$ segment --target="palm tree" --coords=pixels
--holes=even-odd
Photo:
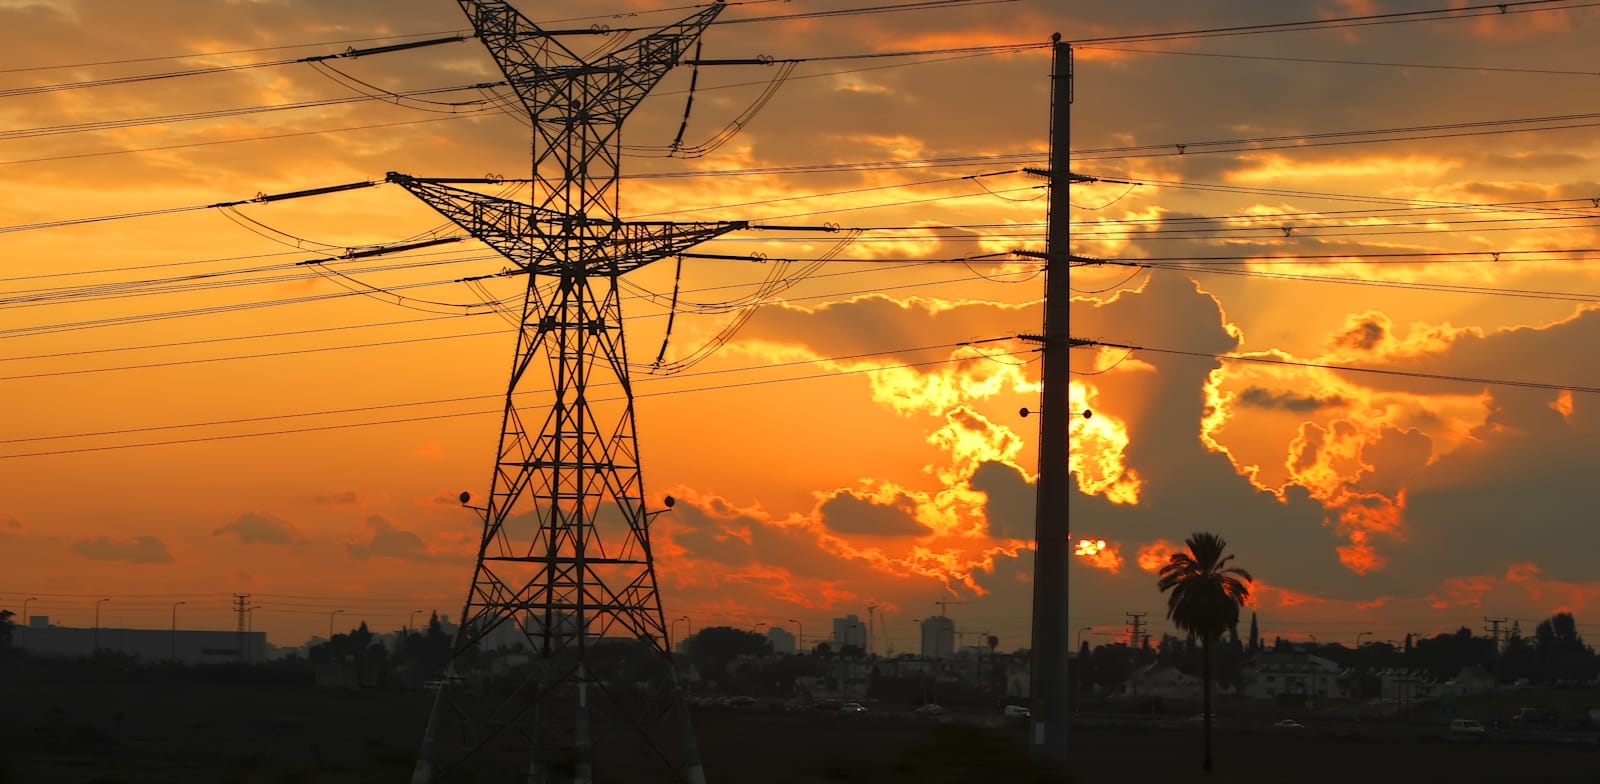
[[[1175,552],[1160,572],[1159,590],[1169,592],[1167,618],[1179,628],[1201,638],[1203,646],[1203,703],[1204,749],[1203,772],[1212,771],[1211,745],[1212,716],[1211,703],[1213,642],[1224,631],[1238,623],[1240,608],[1248,598],[1251,576],[1244,569],[1228,566],[1234,556],[1224,554],[1226,543],[1222,537],[1209,532],[1197,532],[1186,540],[1188,552]]]

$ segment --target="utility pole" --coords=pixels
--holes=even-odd
[[[235,594],[234,610],[238,617],[237,624],[238,654],[241,663],[246,661],[247,615],[249,611],[250,594]]]
[[[522,105],[533,128],[531,198],[525,204],[456,187],[494,184],[490,179],[424,179],[391,173],[389,178],[512,262],[506,276],[526,276],[526,287],[493,474],[484,506],[479,551],[448,667],[420,746],[412,783],[424,784],[474,773],[489,760],[519,759],[528,781],[546,784],[559,774],[585,784],[595,780],[594,762],[636,758],[663,761],[678,781],[705,784],[704,774],[670,654],[648,531],[653,511],[646,510],[621,309],[621,275],[747,225],[742,222],[670,223],[624,222],[619,209],[621,127],[633,110],[690,49],[725,6],[720,0],[630,43],[587,54],[565,42],[594,30],[543,30],[502,0],[457,0]],[[642,700],[620,699],[590,671],[590,649],[599,638],[625,639],[649,646],[663,668],[661,692]],[[461,676],[488,635],[504,626],[520,632],[535,661],[498,692],[480,693]],[[595,737],[633,736],[648,749],[594,752]],[[676,723],[682,748],[676,759],[655,744],[661,723]],[[530,405],[523,394],[548,386],[547,405]]]
[[[1484,620],[1487,625],[1484,630],[1490,632],[1494,647],[1495,656],[1498,658],[1501,651],[1501,625],[1510,622],[1507,618],[1486,618]]]
[[[1068,760],[1068,723],[1070,719],[1068,664],[1070,637],[1068,616],[1068,565],[1070,558],[1068,511],[1068,449],[1069,433],[1070,265],[1069,197],[1070,169],[1070,105],[1072,101],[1072,48],[1058,33],[1053,36],[1050,148],[1050,174],[1039,439],[1039,475],[1036,488],[1036,536],[1030,683],[1032,731],[1030,741],[1035,758],[1055,767],[1064,767]]]
[[[869,617],[866,635],[866,653],[869,658],[874,654],[874,614],[878,606],[876,603],[868,603],[867,608]]]
[[[1125,612],[1130,629],[1130,646],[1137,649],[1142,647],[1141,642],[1146,636],[1142,630],[1146,624],[1144,619],[1147,614],[1146,612]]]

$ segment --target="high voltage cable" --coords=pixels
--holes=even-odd
[[[218,66],[150,74],[140,74],[64,83],[49,84],[12,88],[0,88],[0,98],[6,98],[109,86],[116,86],[194,76],[221,74],[254,69],[299,64],[311,64],[336,59],[347,59],[469,40],[472,36],[456,35],[452,37],[418,41],[364,50],[349,50],[342,53],[250,63]]]
[[[1443,381],[1554,391],[1565,391],[1600,394],[1600,387],[1595,387],[1523,380],[1493,378],[1376,368],[1257,356],[1212,353],[1123,344],[1094,340],[1089,340],[1080,345],[1095,346],[1138,352],[1151,352],[1171,355],[1239,362],[1319,369],[1426,380]]]
[[[1168,262],[1141,263],[1137,262],[1107,262],[1114,265],[1148,269],[1293,281],[1326,283],[1442,293],[1455,293],[1479,296],[1499,296],[1528,299],[1582,302],[1600,302],[1600,294],[1521,289],[1414,281],[1388,280],[1277,272]]]
[[[1254,61],[1344,65],[1400,68],[1409,69],[1547,75],[1566,75],[1592,77],[1600,76],[1600,71],[1586,71],[1538,68],[1456,65],[1443,64],[1412,63],[1259,55],[1144,49],[1124,47],[1087,45],[1080,48],[1106,51]]]
[[[1389,208],[1385,209],[1319,210],[1273,213],[1234,213],[1219,215],[1169,215],[1151,218],[1096,218],[1092,221],[1080,221],[1073,224],[1075,234],[1090,232],[1101,227],[1157,224],[1161,225],[1203,222],[1282,220],[1288,219],[1337,218],[1348,220],[1363,218],[1385,217],[1397,214],[1409,218],[1445,217],[1482,212],[1494,212],[1506,207],[1529,207],[1541,205],[1589,202],[1599,209],[1596,199],[1569,198],[1565,199],[1530,200],[1478,204],[1473,208],[1444,208],[1430,213],[1425,206]]]
[[[1441,207],[1469,210],[1485,210],[1550,214],[1575,213],[1581,217],[1593,217],[1594,213],[1579,209],[1520,206],[1523,202],[1482,203],[1462,202],[1432,199],[1403,198],[1304,190],[1262,188],[1147,178],[1136,180],[1096,176],[1095,181],[1120,184],[1142,184],[1170,188],[1264,196],[1323,199],[1337,201],[1406,206]]]
[[[465,39],[477,37],[469,32],[449,30],[407,34],[396,34],[306,43],[224,50],[41,66],[20,67],[0,69],[0,74],[53,70],[80,69],[112,65],[120,65],[302,49],[383,41],[410,41],[414,39],[459,36]],[[895,6],[881,6],[736,20],[713,20],[712,24],[725,24],[775,21],[826,16],[843,16],[911,10],[932,10],[938,6],[953,7],[969,4],[989,4],[995,2],[1015,2],[1015,0],[924,0]],[[575,17],[547,21],[541,24],[557,24],[569,22],[630,17],[645,11]],[[789,0],[746,0],[723,3],[727,7],[783,2]],[[652,10],[647,13],[654,13],[708,7],[708,4],[693,4]],[[597,33],[653,30],[655,28],[593,29],[584,32]]]
[[[339,430],[394,424],[407,424],[473,416],[486,416],[503,411],[487,410],[421,416],[365,422],[337,424],[252,433],[218,435],[142,443],[96,446],[0,455],[0,460],[150,447],[213,442],[258,437]],[[924,367],[961,361],[948,358],[917,363],[904,363],[874,367],[832,371],[801,376],[738,382],[687,389],[652,392],[634,392],[633,398],[661,397],[682,394],[693,394],[790,382],[849,376],[880,371]],[[1008,356],[1036,353],[1037,349],[1030,348],[1004,354]],[[599,398],[594,402],[611,402],[622,398]]]
[[[317,411],[248,417],[171,425],[159,425],[66,434],[0,439],[0,444],[12,444],[100,437],[278,421],[295,419],[380,411],[502,399],[504,394],[487,394],[417,401],[349,407]],[[688,372],[672,376],[645,376],[638,381],[660,382],[821,364],[827,362],[843,362],[891,355],[960,347],[964,343],[951,343],[807,360],[795,360],[750,367],[725,368],[718,370]],[[516,394],[523,396],[548,393],[550,389],[522,391]]]
[[[197,148],[306,136],[390,128],[467,119],[478,116],[478,111],[451,114],[447,116],[317,130],[266,134],[256,136],[82,153],[73,153],[0,161],[0,166],[57,161],[171,150]],[[909,168],[923,166],[987,165],[1008,156],[977,156],[971,163],[905,160],[860,164],[868,169]],[[933,60],[789,76],[790,81],[810,79],[944,62],[965,57],[952,57]],[[698,88],[702,92],[750,86],[760,83],[742,83]],[[711,176],[743,173],[738,170],[708,171],[680,176]],[[1044,153],[1030,154],[1013,158],[1023,162],[1043,163]],[[648,174],[635,175],[621,174],[622,179],[652,177]],[[654,96],[663,97],[678,94],[673,92],[658,92]],[[1001,47],[990,54],[1007,50]]]
[[[282,332],[209,338],[199,338],[175,342],[94,349],[83,349],[45,354],[0,356],[0,363],[122,353],[170,348],[191,348],[198,345],[267,339],[419,324],[492,315],[486,312],[477,314],[440,316],[384,322],[374,322]],[[814,282],[825,279],[959,262],[963,264],[982,263],[980,259],[966,258],[939,261],[906,260],[887,270],[876,269],[850,270],[815,274],[809,279]],[[684,293],[691,294],[759,286],[759,283],[743,283],[686,289]],[[883,291],[881,287],[817,295],[827,297],[856,295]],[[228,361],[243,358],[237,355],[211,358],[203,361]],[[623,294],[623,300],[650,299],[641,295]],[[483,333],[470,333],[466,335],[442,336],[440,339],[478,336]],[[790,298],[784,301],[802,301],[816,297]],[[925,285],[941,285],[952,281],[934,281]],[[347,344],[332,348],[340,349],[357,347]],[[883,263],[890,260],[874,259],[870,263]]]
[[[1419,22],[1477,18],[1481,17],[1580,9],[1600,6],[1597,2],[1573,3],[1569,0],[1523,0],[1519,2],[1493,3],[1426,10],[1396,12],[1274,23],[1267,23],[1166,32],[1093,37],[1071,41],[1075,45],[1086,45],[1254,35],[1309,30],[1322,30]]]
[[[1104,148],[1104,152],[1092,150],[1076,151],[1074,155],[1085,161],[1267,151],[1414,141],[1427,141],[1456,138],[1592,128],[1600,125],[1600,113],[1534,118],[1524,118],[1390,129],[1319,133],[1248,139],[1148,145],[1120,148]],[[1487,129],[1423,133],[1431,128],[1443,129],[1466,128],[1483,128]],[[1386,138],[1369,138],[1388,133],[1406,133],[1413,134]],[[1533,125],[1536,123],[1565,123],[1549,125]],[[1503,127],[1524,124],[1532,127]]]
[[[361,95],[354,97],[329,98],[274,105],[205,110],[157,116],[86,122],[31,128],[0,130],[0,140],[34,138],[202,120],[234,117],[246,115],[390,100],[386,95]],[[495,82],[394,92],[395,96],[410,98],[492,88],[505,83]],[[482,98],[445,104],[475,113],[488,112],[488,101]]]
[[[355,348],[384,347],[408,343],[467,337],[477,337],[501,333],[483,333],[415,339],[397,340],[353,346],[341,346],[299,350],[286,350],[255,355],[219,357],[190,360],[174,361],[137,366],[128,366],[13,375],[0,380],[23,380],[35,378],[152,368],[284,356]],[[966,282],[970,282],[974,278],[982,278],[994,282],[1009,283],[1009,281],[995,281],[992,277],[975,274],[958,278],[883,286],[876,286],[872,288],[785,298],[781,302],[801,302],[908,289],[912,289]],[[37,328],[44,331],[27,332],[22,335],[45,334],[88,328],[76,325],[57,326],[53,327],[47,326]],[[634,320],[660,318],[665,314],[647,314],[633,317]],[[831,275],[819,275],[812,279],[868,272],[864,270],[853,273],[835,273]],[[275,302],[263,302],[258,307],[267,307],[285,303]],[[640,295],[624,295],[629,299],[651,299]],[[903,266],[924,266],[927,261]],[[18,359],[36,359],[41,357],[19,357]],[[964,264],[971,265],[969,260],[958,260]],[[147,320],[164,320],[158,316]],[[761,302],[753,304],[776,304],[771,302]],[[488,311],[476,315],[489,315]],[[348,297],[351,292],[343,292]],[[875,273],[882,270],[869,270]],[[94,326],[112,326],[108,324]],[[760,284],[743,284],[747,286]],[[0,332],[0,337],[6,336]]]

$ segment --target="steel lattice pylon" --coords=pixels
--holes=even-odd
[[[455,187],[476,181],[388,177],[513,262],[528,281],[489,498],[482,508],[483,535],[450,666],[429,720],[413,780],[417,784],[447,780],[493,754],[522,753],[528,782],[592,780],[595,736],[624,724],[632,728],[679,781],[704,782],[688,716],[676,688],[651,552],[619,298],[620,275],[746,224],[621,222],[617,212],[621,125],[634,108],[679,60],[723,7],[720,2],[611,52],[580,57],[505,2],[458,1],[529,114],[534,131],[532,197],[528,205]],[[657,700],[596,680],[590,663],[598,642],[630,640],[660,666]],[[508,632],[532,653],[532,663],[494,677],[468,674]],[[650,736],[657,723],[675,723],[682,745],[677,760]],[[554,397],[532,409],[522,397],[536,382],[549,382]],[[546,365],[549,377],[529,371]]]

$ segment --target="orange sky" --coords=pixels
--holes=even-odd
[[[1304,135],[1585,114],[1583,71],[1600,14],[1573,4],[1519,15],[1251,36],[1084,46],[1078,51],[1072,140],[1078,172],[1126,182],[1074,186],[1074,250],[1091,257],[1165,265],[1075,269],[1074,336],[1145,348],[1077,352],[1072,403],[1096,413],[1074,424],[1073,536],[1099,543],[1074,563],[1071,625],[1109,641],[1135,611],[1167,630],[1152,570],[1189,532],[1216,530],[1255,575],[1264,632],[1333,641],[1480,626],[1487,615],[1533,623],[1559,608],[1584,614],[1600,583],[1586,564],[1590,478],[1598,467],[1585,336],[1597,327],[1586,251],[1599,246],[1600,142],[1582,118],[1534,125],[1578,128],[1388,140]],[[336,62],[337,75],[303,64],[248,66],[465,30],[462,12],[448,0],[238,3],[0,2],[0,106],[8,132],[0,135],[0,386],[8,415],[0,442],[0,538],[10,555],[0,606],[86,626],[100,597],[103,624],[164,627],[177,601],[182,624],[230,629],[232,594],[251,594],[254,626],[286,645],[363,618],[380,631],[404,625],[414,609],[459,613],[478,529],[455,495],[486,492],[513,332],[483,297],[517,297],[516,278],[474,288],[455,281],[505,267],[481,245],[458,243],[336,267],[344,276],[317,275],[298,261],[441,233],[441,219],[394,185],[226,210],[202,206],[403,174],[526,177],[528,129],[473,89],[387,101],[355,98],[494,81],[494,64],[476,41]],[[1017,169],[1046,163],[1049,50],[802,63],[726,144],[696,159],[660,157],[683,117],[688,70],[673,72],[626,126],[626,174],[675,174],[896,161],[910,167],[624,180],[625,217],[855,226],[857,235],[741,233],[696,249],[773,261],[687,260],[667,360],[720,341],[709,358],[678,374],[635,377],[646,495],[681,500],[653,529],[665,614],[701,625],[803,625],[807,639],[825,635],[830,617],[882,609],[877,648],[914,649],[917,620],[946,600],[960,630],[1027,646],[1035,453],[1038,364],[1015,335],[1039,330],[1042,278],[1030,259],[947,260],[1043,247],[1044,190]],[[717,26],[705,35],[705,58],[807,57],[1193,29],[1432,8],[1424,3],[1295,2],[1172,8],[1170,3],[1021,0],[965,8]],[[706,140],[750,109],[779,68],[750,66],[703,70],[685,141]],[[666,261],[629,277],[629,359],[647,365],[661,349],[674,270]],[[547,26],[665,24],[684,14],[657,2],[517,3]],[[858,6],[837,0],[731,6],[725,20]],[[793,282],[749,313],[733,307],[776,271]],[[1330,369],[1326,365],[1536,383],[1521,387]],[[71,89],[59,85],[224,67],[230,71]],[[40,224],[171,209],[171,213],[67,225]],[[1214,360],[1230,352],[1275,363]]]

